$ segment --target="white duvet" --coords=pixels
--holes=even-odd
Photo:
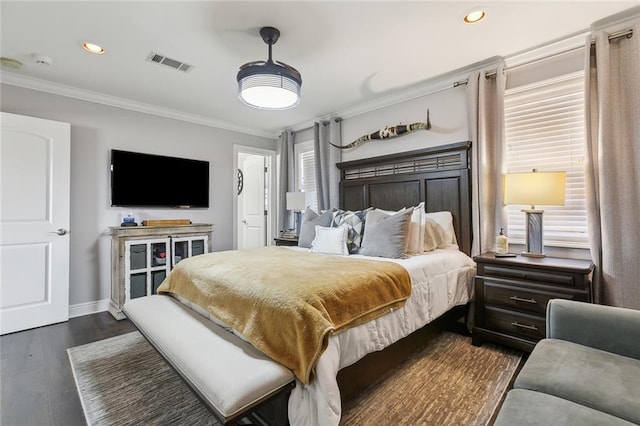
[[[453,307],[467,303],[473,297],[473,277],[475,273],[475,264],[472,259],[456,249],[440,249],[405,259],[394,259],[378,258],[382,261],[392,261],[405,267],[410,274],[412,282],[412,294],[403,307],[384,316],[330,337],[327,348],[318,361],[315,380],[307,386],[298,380],[289,400],[289,420],[291,425],[338,425],[341,417],[341,400],[336,377],[339,370],[354,363],[369,353],[381,350],[437,318]],[[376,258],[353,255],[371,260]],[[290,249],[303,250],[299,248]]]

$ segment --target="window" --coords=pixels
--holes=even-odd
[[[296,169],[296,190],[306,192],[316,192],[315,165],[315,153],[313,147],[313,141],[306,141],[294,145],[294,149],[296,161],[295,167]],[[317,200],[314,199],[314,202],[309,206],[315,211],[317,211]]]
[[[583,71],[507,90],[505,94],[505,130],[506,152],[505,156],[507,172],[525,172],[534,169],[541,171],[567,171],[565,206],[540,206],[544,211],[544,244],[551,246],[588,248],[587,221],[586,213],[584,160],[585,156],[584,87],[584,74]],[[508,236],[513,243],[524,243],[525,235],[525,214],[521,212],[522,206],[507,206],[508,226]]]

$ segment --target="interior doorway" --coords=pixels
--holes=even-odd
[[[269,245],[273,238],[275,226],[275,177],[273,172],[275,168],[275,151],[243,146],[234,145],[234,168],[236,175],[234,182],[235,186],[234,221],[234,248],[241,249]]]

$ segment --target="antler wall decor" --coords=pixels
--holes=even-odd
[[[427,109],[427,119],[425,123],[421,122],[414,123],[407,125],[402,125],[402,124],[382,129],[367,135],[362,136],[349,144],[343,146],[339,146],[329,142],[330,145],[341,150],[356,148],[372,140],[377,140],[390,139],[420,130],[430,130],[431,128],[429,109]]]

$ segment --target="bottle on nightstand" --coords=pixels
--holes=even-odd
[[[503,228],[501,228],[499,234],[496,238],[496,253],[499,254],[507,254],[508,252],[508,240],[507,236],[503,234]]]

